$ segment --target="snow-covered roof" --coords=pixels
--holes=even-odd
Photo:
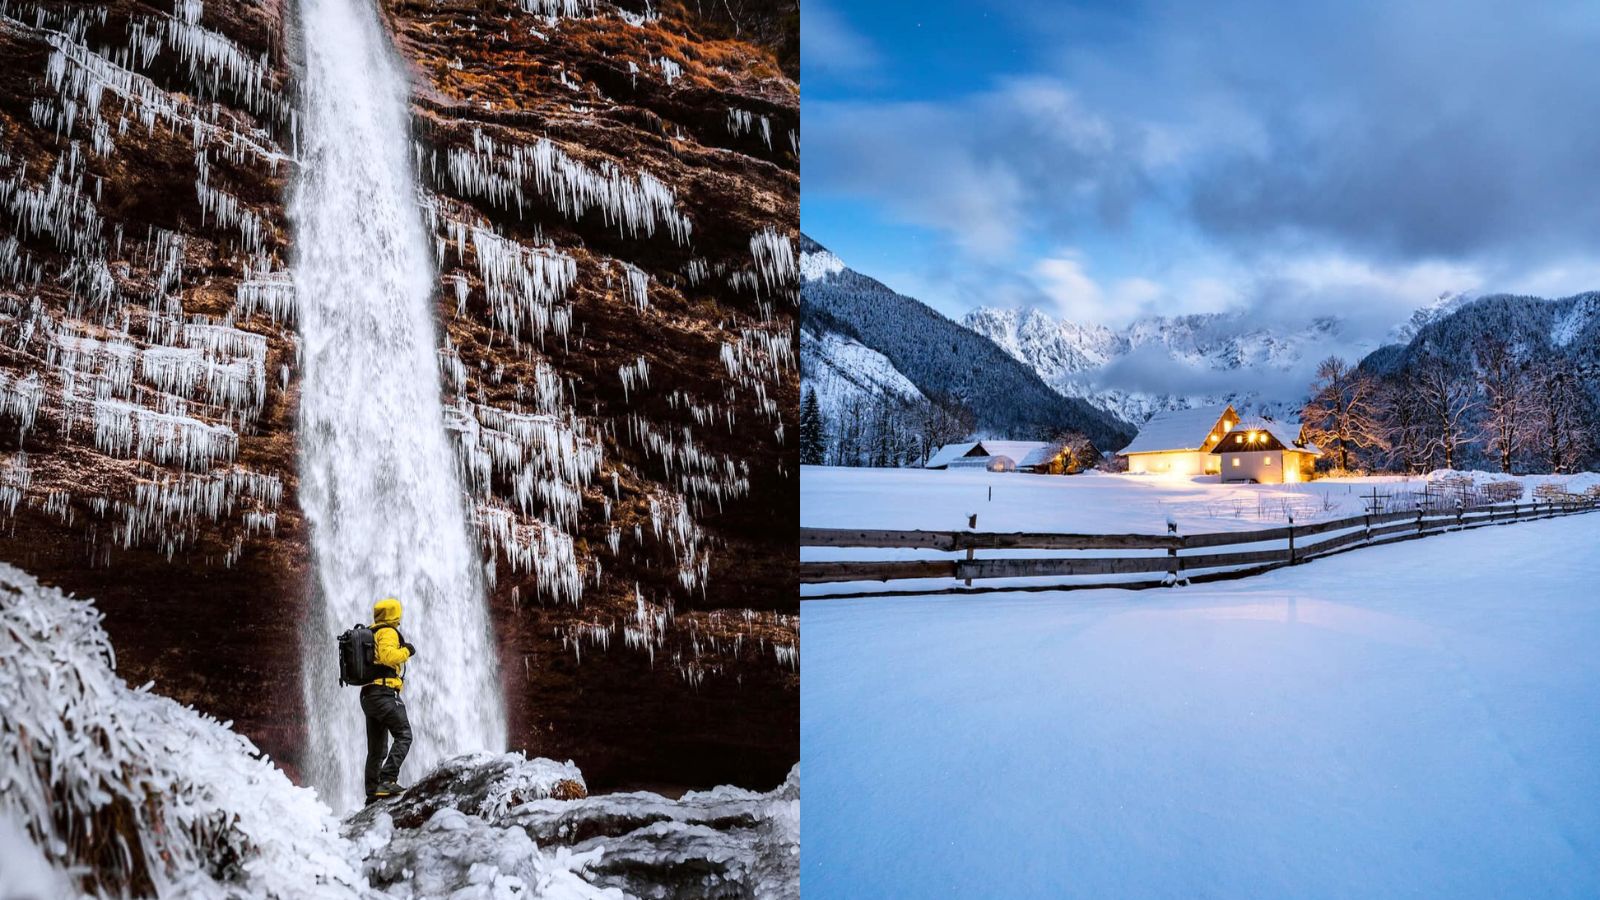
[[[1048,461],[1050,445],[1043,442],[1004,441],[984,440],[979,442],[987,455],[1008,457],[1020,467],[1038,464],[1027,461],[1030,456],[1042,452],[1046,454],[1042,461]]]
[[[1146,422],[1132,442],[1120,452],[1124,454],[1169,451],[1193,451],[1201,449],[1203,443],[1225,414],[1231,410],[1231,404],[1225,404],[1159,413]]]
[[[964,456],[978,446],[978,442],[948,444],[942,447],[930,457],[925,467],[930,468],[936,468],[947,466],[954,460]]]
[[[1320,449],[1308,441],[1296,446],[1301,440],[1302,427],[1300,423],[1292,422],[1283,422],[1256,416],[1241,419],[1229,433],[1258,431],[1270,434],[1286,449],[1304,451],[1316,455],[1321,455]],[[1228,441],[1224,441],[1212,452],[1225,452],[1232,449]]]
[[[1049,463],[1055,457],[1055,445],[1045,444],[1032,451],[1025,457],[1018,461],[1019,468],[1039,466]]]

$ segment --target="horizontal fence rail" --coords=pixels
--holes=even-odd
[[[1458,530],[1587,512],[1600,508],[1600,497],[1571,495],[1559,498],[1458,508],[1454,512],[1429,509],[1368,514],[1321,522],[1248,531],[1183,534],[1096,534],[800,528],[801,547],[903,549],[966,552],[966,559],[867,561],[803,561],[800,565],[801,584],[885,582],[885,588],[805,596],[804,600],[900,594],[964,593],[999,590],[1048,590],[1114,587],[1141,588],[1245,576],[1339,552]],[[1148,580],[973,588],[974,579],[1138,575],[1160,575]],[[1140,555],[974,559],[977,550],[1131,551]],[[891,589],[887,583],[911,579],[960,579],[966,586],[928,589]],[[1268,549],[1230,549],[1251,544],[1278,544]]]

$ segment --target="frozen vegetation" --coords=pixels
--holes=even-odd
[[[769,794],[724,787],[671,800],[647,792],[586,797],[582,775],[572,764],[486,752],[447,760],[401,797],[338,822],[313,790],[297,787],[247,740],[217,721],[142,687],[133,690],[114,675],[114,654],[92,603],[43,586],[15,568],[0,565],[0,835],[0,897],[161,896],[252,900],[272,898],[554,898],[798,896],[799,768]]]
[[[1590,897],[1600,894],[1599,719],[1589,713],[1600,701],[1600,613],[1593,601],[1594,548],[1600,540],[1600,515],[1590,514],[1444,535],[1325,559],[1240,581],[1165,590],[815,601],[804,604],[802,753],[811,774],[804,838],[804,896],[1207,897]]]

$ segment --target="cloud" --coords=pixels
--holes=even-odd
[[[903,222],[937,229],[972,255],[1001,255],[1014,251],[1023,233],[1070,232],[1074,223],[1121,220],[1142,188],[1137,135],[1121,133],[1110,121],[1090,113],[1069,89],[1053,81],[1026,78],[952,103],[906,102],[815,102],[806,104],[802,189],[817,196],[842,195],[869,199]]]
[[[804,192],[866,200],[886,217],[936,231],[955,254],[939,263],[975,297],[1037,303],[1087,317],[1096,304],[1182,312],[1228,304],[1272,315],[1293,304],[1352,316],[1373,332],[1444,290],[1570,292],[1594,286],[1600,267],[1582,261],[1600,245],[1600,204],[1590,194],[1600,150],[1600,91],[1594,91],[1593,60],[1600,58],[1600,20],[1584,2],[1554,2],[1513,8],[1491,0],[1285,4],[1266,0],[1154,1],[1117,8],[1128,19],[1108,37],[1043,7],[1023,9],[1018,23],[1044,60],[1032,75],[981,84],[969,93],[923,101],[806,103]],[[1113,261],[1094,255],[1122,242],[1141,249]],[[1153,220],[1181,238],[1170,242],[1148,230]],[[1043,247],[1080,247],[1075,254],[1041,256]]]
[[[880,65],[880,55],[873,43],[853,29],[847,21],[828,4],[817,0],[806,0],[801,22],[801,38],[803,79],[807,81],[819,76],[845,81],[859,81],[870,78]]]

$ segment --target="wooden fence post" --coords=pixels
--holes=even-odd
[[[1169,520],[1167,524],[1169,534],[1174,540],[1173,544],[1168,548],[1168,570],[1167,579],[1170,586],[1177,586],[1180,582],[1180,562],[1178,554],[1177,523]]]
[[[1292,512],[1287,515],[1288,521],[1288,563],[1291,567],[1296,561],[1295,553],[1294,530],[1294,518]]]
[[[1456,503],[1456,511],[1457,527],[1460,531],[1464,526],[1464,503],[1461,498],[1457,498]]]
[[[965,559],[970,562],[974,559],[974,550],[970,543],[966,550]],[[976,530],[977,514],[970,514],[969,519],[969,530]],[[966,587],[972,587],[972,579],[969,577],[963,580]]]

